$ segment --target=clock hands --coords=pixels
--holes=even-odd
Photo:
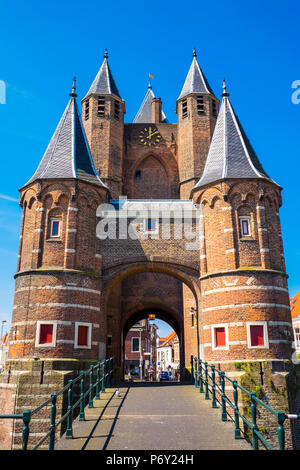
[[[146,137],[149,139],[154,135],[159,132],[157,130],[151,133],[151,127],[149,130],[149,135]]]

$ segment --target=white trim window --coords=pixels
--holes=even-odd
[[[140,352],[140,338],[138,337],[132,337],[131,340],[131,352]]]
[[[228,331],[228,325],[223,323],[224,324],[217,324],[211,325],[212,348],[214,350],[228,350],[229,348]]]
[[[297,323],[294,327],[294,331],[295,343],[296,349],[300,349],[300,323]]]
[[[50,221],[50,238],[59,238],[61,233],[61,219],[59,218],[51,218]]]
[[[81,322],[75,322],[75,341],[74,348],[79,349],[91,349],[92,326],[92,324],[91,323]]]
[[[251,221],[250,217],[241,216],[239,217],[240,225],[240,229],[241,237],[250,237],[251,235]]]
[[[35,347],[55,347],[56,345],[57,327],[57,322],[55,321],[37,321]]]
[[[248,348],[253,349],[253,348],[258,349],[263,349],[261,348],[267,349],[269,348],[268,333],[267,324],[266,320],[261,322],[246,322],[247,334],[247,342]]]
[[[148,219],[144,219],[143,230],[147,233],[158,233],[158,221],[157,219],[149,218]]]

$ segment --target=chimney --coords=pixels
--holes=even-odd
[[[160,123],[162,120],[162,102],[160,98],[153,98],[152,103],[152,123]]]

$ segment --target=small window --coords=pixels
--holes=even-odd
[[[36,341],[35,346],[38,347],[55,347],[56,341],[56,330],[57,326],[56,322],[52,321],[38,321],[37,324],[36,337]]]
[[[120,118],[120,105],[119,101],[116,101],[115,99],[114,104],[114,118],[117,120],[121,119]]]
[[[144,222],[144,231],[148,232],[152,232],[156,231],[157,227],[157,220],[155,219],[146,219]]]
[[[90,349],[91,347],[91,324],[89,323],[82,323],[76,322],[75,325],[75,348],[81,348]]]
[[[85,103],[85,120],[88,120],[89,118],[89,101],[88,99]]]
[[[250,328],[251,346],[257,347],[258,346],[264,346],[264,329],[263,325],[257,325],[259,326],[251,325]]]
[[[197,96],[197,110],[198,114],[202,115],[203,114],[205,113],[204,103],[204,99],[203,96]]]
[[[187,100],[186,99],[182,101],[182,118],[184,118],[188,116]]]
[[[212,115],[215,117],[217,117],[217,104],[215,100],[212,100]]]
[[[268,348],[267,327],[267,322],[257,322],[253,323],[247,323],[247,327],[248,347],[251,348]]]
[[[40,333],[39,344],[52,344],[53,340],[53,324],[41,324],[40,327]]]
[[[52,238],[56,238],[60,237],[61,227],[61,220],[59,219],[53,219],[55,218],[51,219],[50,232],[50,237]]]
[[[99,97],[98,100],[98,116],[103,116],[105,113],[105,98],[103,97]]]
[[[112,337],[113,336],[109,335],[107,337],[107,346],[110,347],[112,346]]]
[[[137,170],[135,173],[135,179],[141,179],[141,170]]]
[[[140,339],[138,338],[132,338],[132,352],[139,352],[140,350]]]
[[[251,236],[250,218],[251,217],[240,217],[240,227],[241,237],[247,237]]]
[[[216,325],[212,325],[211,335],[212,337],[212,349],[227,349],[229,348],[228,335],[228,326],[225,324],[220,324]]]
[[[217,327],[219,328],[215,328],[215,346],[218,347],[222,347],[226,346],[225,329],[225,327]]]

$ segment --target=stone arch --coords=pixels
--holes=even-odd
[[[150,152],[139,159],[133,167],[131,174],[131,186],[133,189],[133,199],[149,199],[149,195],[151,199],[164,199],[171,198],[171,176],[173,172],[171,168],[161,156],[153,152]],[[136,177],[138,171],[140,172],[140,177]]]
[[[184,358],[184,334],[183,325],[179,323],[176,317],[176,312],[172,311],[172,309],[167,306],[163,306],[154,304],[146,304],[141,308],[135,309],[127,313],[123,320],[122,325],[122,356],[125,357],[125,341],[127,334],[132,326],[139,321],[144,319],[148,317],[149,313],[155,311],[156,319],[162,320],[169,324],[176,334],[179,340],[180,356],[180,373],[183,378],[184,372],[184,367],[185,363]],[[124,373],[124,368],[122,372]]]
[[[198,278],[200,274],[198,270],[170,263],[149,262],[137,262],[124,265],[124,264],[107,269],[103,271],[103,280],[100,311],[105,312],[105,316],[113,325],[119,324],[120,331],[118,333],[120,337],[114,344],[114,353],[122,373],[122,353],[123,343],[122,334],[125,323],[137,312],[145,311],[145,309],[154,308],[161,312],[165,312],[168,323],[171,324],[173,319],[173,324],[180,325],[181,354],[182,358],[184,354],[184,317],[185,313],[183,309],[176,311],[165,301],[154,302],[147,299],[145,304],[147,296],[140,301],[129,310],[121,311],[116,308],[115,301],[116,295],[122,296],[122,283],[135,274],[150,273],[158,273],[167,275],[181,281],[182,290],[186,286],[191,293],[197,313],[199,310],[199,306],[200,290]],[[188,346],[194,350],[190,353],[195,354],[195,350],[199,345],[199,331],[197,322],[197,327],[195,331],[197,345],[192,344]],[[111,331],[108,323],[105,329],[107,335]],[[113,320],[106,317],[110,316]],[[104,342],[107,339],[103,338]]]

